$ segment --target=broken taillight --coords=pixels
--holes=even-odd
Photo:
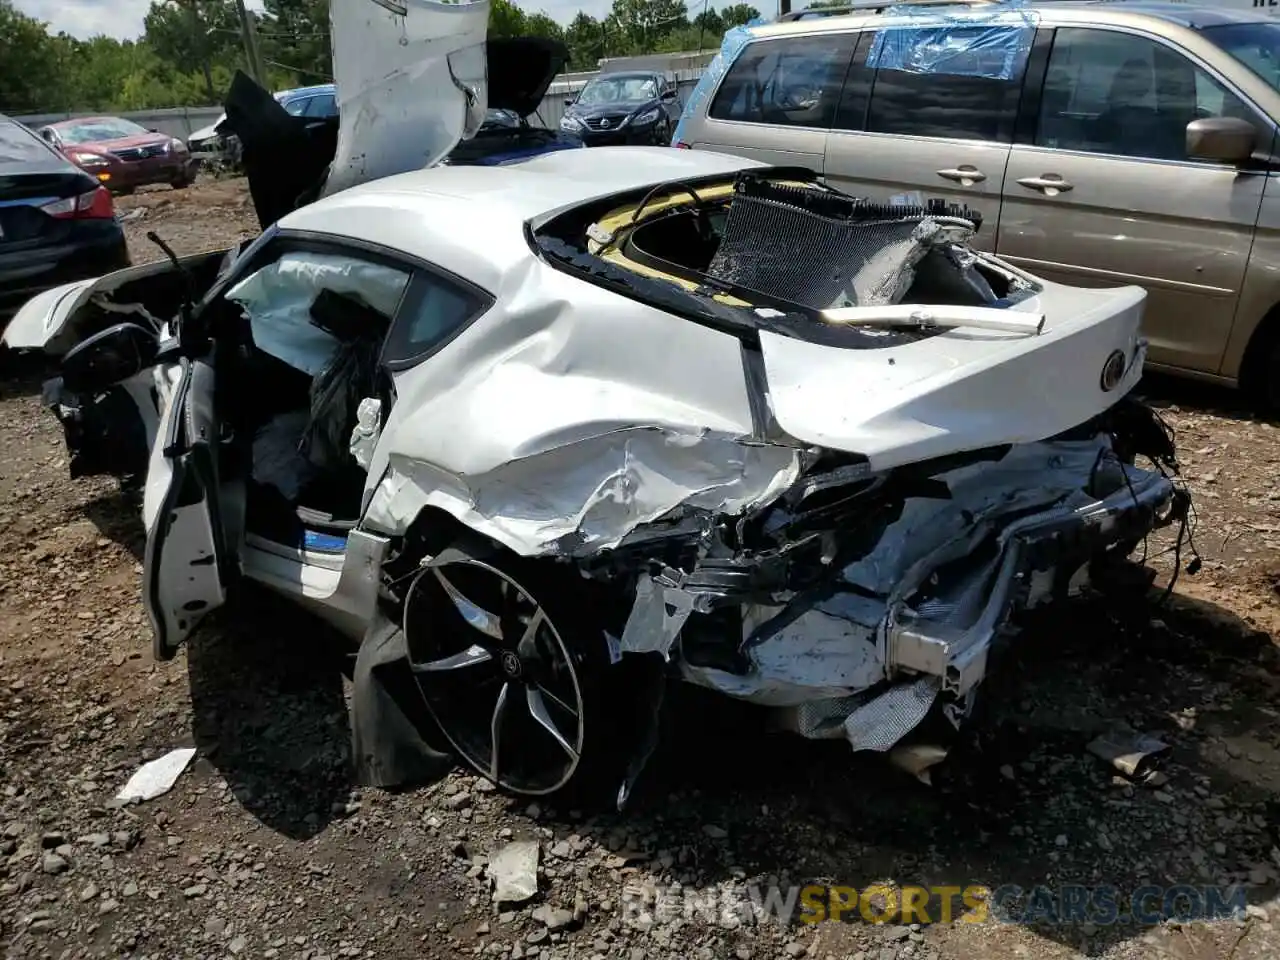
[[[52,217],[59,219],[105,219],[115,217],[111,193],[104,187],[98,187],[93,190],[74,196],[54,201],[41,205],[40,209]]]
[[[681,149],[691,149],[691,145],[681,141],[675,141],[671,144],[673,148]]]

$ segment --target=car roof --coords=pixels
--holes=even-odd
[[[863,26],[885,20],[909,19],[910,23],[982,21],[984,15],[1014,16],[1024,11],[1034,16],[1066,12],[1075,20],[1085,15],[1091,22],[1145,17],[1192,29],[1196,29],[1242,23],[1274,22],[1263,11],[1226,9],[1195,1],[1161,0],[1049,0],[1009,6],[989,0],[963,0],[937,3],[924,0],[917,4],[857,3],[842,12],[826,15],[802,16],[760,25],[749,29],[758,36],[770,36],[819,30],[837,32],[852,25]]]
[[[71,118],[60,121],[56,121],[44,126],[55,128],[59,128],[77,124],[109,121],[124,120],[131,123],[137,122],[121,117],[106,115],[99,116],[88,116]]]
[[[309,231],[356,239],[395,249],[445,268],[496,293],[508,273],[534,256],[525,237],[525,224],[532,221],[536,224],[569,207],[666,182],[722,174],[762,166],[760,162],[710,151],[689,151],[660,147],[615,146],[583,150],[560,150],[504,166],[442,165],[359,184],[297,209],[279,220],[280,229]]]
[[[598,75],[595,79],[640,78],[661,78],[665,76],[665,71],[656,70],[634,69],[625,70],[611,71]]]
[[[315,85],[284,90],[275,94],[276,98],[281,99],[290,99],[302,96],[329,94],[336,93],[336,85],[332,83]]]

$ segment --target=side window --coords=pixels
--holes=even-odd
[[[876,73],[874,69],[867,66],[868,55],[871,49],[874,33],[865,33],[860,36],[845,80],[833,125],[836,129],[858,131],[864,130],[872,87]]]
[[[876,72],[867,115],[867,131],[883,133],[1011,143],[1021,89],[1023,64],[1009,80],[988,76],[954,75],[943,72],[915,72],[881,67]],[[949,40],[960,46],[970,41],[979,47],[982,28],[947,30]]]
[[[432,272],[420,271],[415,277],[397,318],[390,331],[384,350],[383,359],[391,365],[404,365],[419,360],[446,342],[489,306],[489,298],[477,290],[461,282]]]
[[[756,41],[744,49],[727,74],[710,108],[709,116],[715,119],[822,128],[829,127],[833,118],[855,37],[849,34],[824,35]]]
[[[258,265],[229,288],[224,296],[247,316],[252,340],[258,350],[315,377],[332,361],[343,341],[367,334],[382,335],[371,326],[350,326],[363,323],[358,314],[340,305],[343,299],[365,305],[381,318],[382,330],[396,316],[412,280],[408,270],[368,260],[358,254],[285,249],[274,259]]]
[[[324,118],[333,116],[337,114],[336,99],[335,95],[320,95],[310,99],[307,104],[305,115],[310,118]]]
[[[285,108],[288,113],[293,116],[303,116],[311,102],[312,98],[302,98],[293,100],[285,104]]]
[[[1062,28],[1057,31],[1048,65],[1036,143],[1047,147],[1145,159],[1186,160],[1186,125],[1195,119],[1213,116],[1231,116],[1256,122],[1256,118],[1243,102],[1185,56],[1162,43],[1136,35],[1086,28]]]

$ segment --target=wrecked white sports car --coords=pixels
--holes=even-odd
[[[159,658],[166,658],[247,577],[296,599],[359,641],[352,720],[361,778],[380,785],[413,780],[439,756],[429,745],[437,729],[461,758],[507,791],[535,795],[604,784],[621,805],[652,745],[655,705],[663,679],[674,676],[774,710],[797,733],[883,752],[936,710],[958,726],[970,710],[995,643],[1027,608],[1064,599],[1094,576],[1108,576],[1153,528],[1185,519],[1168,432],[1128,394],[1142,372],[1141,289],[1074,289],[1040,280],[965,245],[977,227],[964,209],[879,207],[825,188],[811,174],[704,152],[624,147],[560,152],[503,168],[437,167],[356,184],[289,213],[245,249],[127,273],[34,300],[10,325],[7,342],[66,355],[47,400],[66,427],[73,471],[145,475],[145,597]],[[440,157],[465,131],[475,92],[457,88],[453,123],[431,152]]]

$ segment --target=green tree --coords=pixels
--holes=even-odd
[[[526,31],[526,16],[521,8],[510,0],[492,0],[489,17],[488,32],[490,36],[499,37],[513,37],[525,35]]]
[[[613,0],[611,11],[606,20],[606,26],[610,33],[617,32],[625,47],[624,53],[632,54],[656,51],[661,46],[664,39],[688,25],[687,8],[683,0]]]
[[[261,53],[269,72],[280,86],[310,85],[331,80],[333,75],[328,0],[264,0],[266,14],[259,19],[259,32]]]
[[[0,0],[0,112],[20,114],[48,109],[64,108],[68,93],[61,69],[63,57],[48,33],[45,24],[16,10],[11,0]]]
[[[740,3],[725,7],[720,13],[724,30],[749,23],[761,16],[760,11],[752,5]],[[846,0],[827,0],[834,5],[840,5]]]
[[[560,25],[544,12],[539,12],[527,17],[525,24],[525,34],[531,36],[538,36],[563,41],[565,40],[565,31]]]
[[[214,68],[217,63],[226,66],[234,65],[239,58],[240,34],[237,10],[230,0],[162,0],[153,3],[144,19],[146,40],[158,57],[178,68],[196,66],[204,77],[207,102],[216,102],[223,92],[214,88]]]

